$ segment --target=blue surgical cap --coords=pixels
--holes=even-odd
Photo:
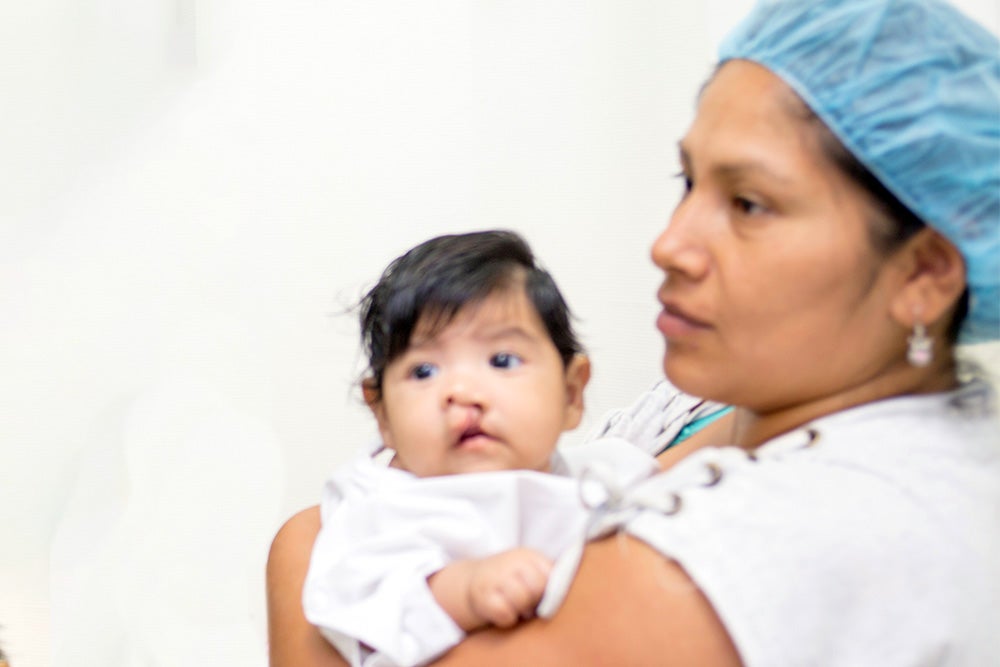
[[[970,310],[960,332],[959,342],[981,342],[1000,338],[1000,44],[996,37],[949,5],[937,0],[761,0],[745,20],[722,42],[719,60],[742,59],[758,62],[783,79],[844,144],[903,204],[956,245],[965,259],[970,296]]]

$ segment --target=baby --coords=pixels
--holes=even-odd
[[[361,389],[376,419],[384,448],[391,450],[391,464],[379,466],[370,449],[351,464],[336,471],[326,485],[321,509],[323,526],[314,548],[302,600],[306,614],[352,665],[415,665],[431,660],[460,641],[466,632],[491,624],[505,628],[533,615],[546,586],[551,562],[571,543],[579,542],[587,516],[575,480],[548,472],[569,470],[555,451],[560,434],[579,425],[590,366],[572,329],[568,308],[550,275],[537,266],[528,244],[511,231],[493,231],[437,237],[419,245],[393,261],[361,303],[361,330],[369,367]],[[643,453],[639,466],[646,475],[656,463]]]

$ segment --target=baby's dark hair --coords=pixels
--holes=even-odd
[[[541,319],[565,366],[583,349],[571,325],[571,313],[552,277],[537,264],[532,251],[524,239],[512,231],[494,230],[436,237],[421,243],[390,263],[375,286],[363,297],[359,305],[362,343],[369,363],[365,384],[380,399],[385,368],[409,347],[417,322],[429,323],[432,335],[446,326],[463,307],[480,302],[495,292],[521,286]]]

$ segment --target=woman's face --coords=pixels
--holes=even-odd
[[[900,342],[906,333],[890,319],[888,304],[892,283],[884,263],[870,243],[868,224],[876,213],[866,197],[826,159],[796,97],[780,79],[760,65],[733,60],[722,67],[703,91],[695,121],[680,144],[681,169],[687,188],[668,225],[652,247],[652,259],[666,274],[658,295],[663,307],[656,324],[667,342],[663,368],[674,384],[691,393],[766,412],[820,399],[828,399],[875,379],[900,357]]]

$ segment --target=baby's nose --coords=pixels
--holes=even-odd
[[[484,409],[486,402],[484,393],[481,386],[466,374],[461,374],[453,376],[447,386],[445,397],[445,401],[447,405],[468,406]]]

